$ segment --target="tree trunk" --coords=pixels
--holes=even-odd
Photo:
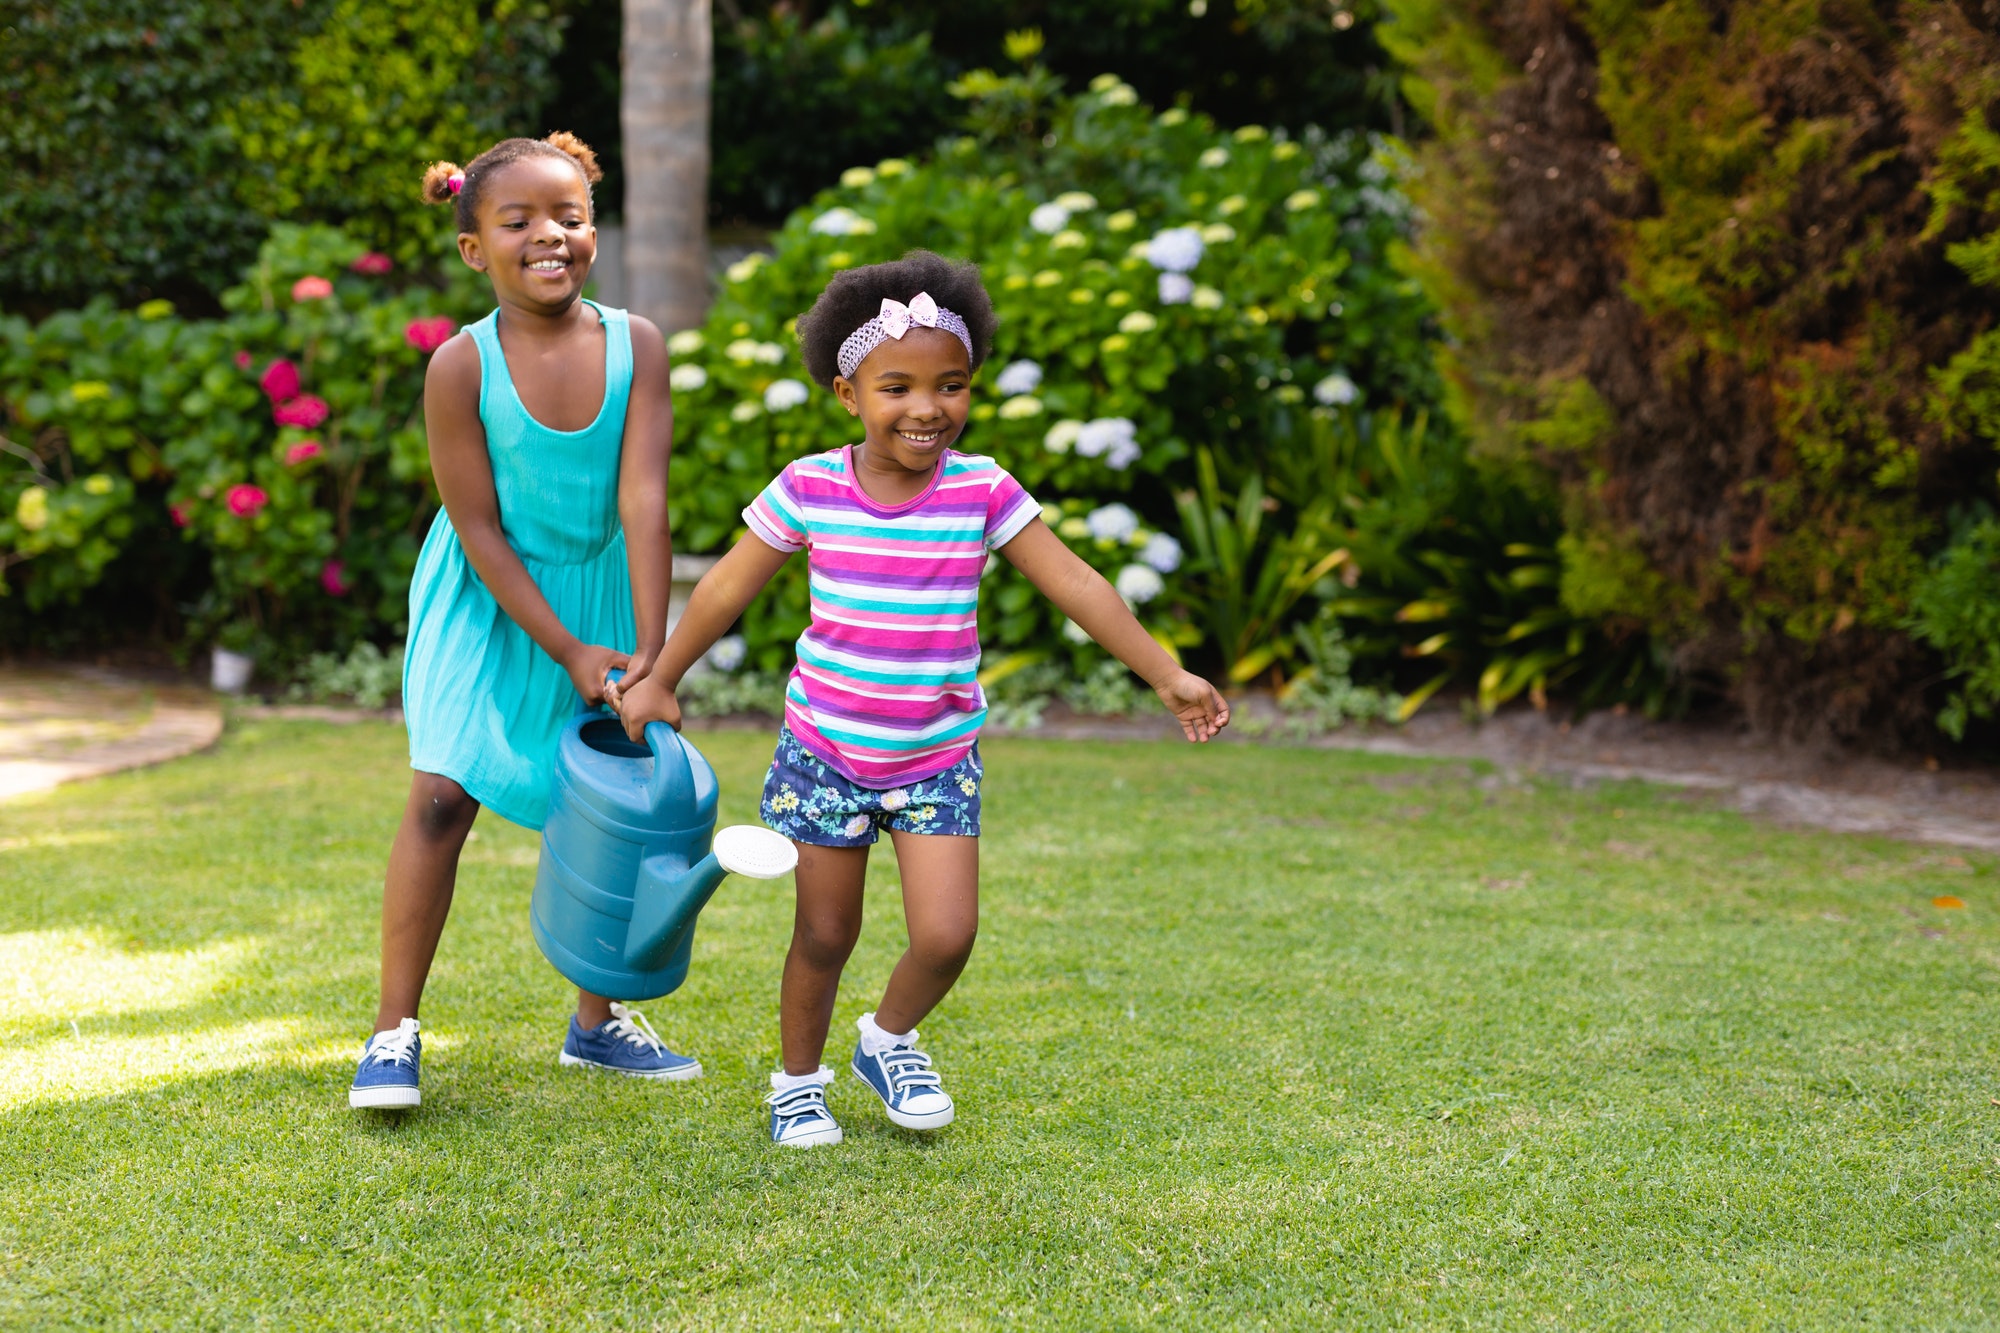
[[[625,185],[624,219],[626,291],[630,309],[671,332],[700,325],[709,303],[705,220],[712,68],[711,0],[623,0],[621,115]]]

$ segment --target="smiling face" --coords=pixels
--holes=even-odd
[[[490,276],[500,302],[542,314],[556,314],[577,302],[595,257],[596,229],[591,222],[587,184],[574,162],[566,157],[534,155],[509,163],[483,185],[477,233],[461,233],[457,241],[466,264]]]
[[[902,339],[886,339],[867,355],[851,377],[836,377],[833,388],[841,401],[865,428],[862,464],[881,475],[902,472],[929,476],[945,449],[961,435],[969,405],[970,363],[964,344],[950,332],[915,326]]]

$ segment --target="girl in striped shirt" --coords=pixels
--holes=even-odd
[[[918,250],[900,261],[842,271],[797,325],[807,368],[863,425],[861,442],[791,463],[742,514],[749,531],[701,582],[651,674],[622,693],[620,713],[635,739],[649,720],[681,721],[673,688],[796,551],[808,552],[811,614],[787,688],[785,721],[761,803],[763,820],[798,843],[797,913],[780,995],[783,1068],[770,1076],[773,1141],[798,1147],[841,1141],[823,1091],[833,1074],[821,1063],[842,969],[859,935],[867,849],[888,828],[899,862],[910,942],[874,1012],[861,1015],[853,1067],[899,1126],[927,1131],[951,1123],[955,1108],[927,1054],[915,1050],[916,1028],[956,982],[976,938],[981,765],[976,738],[987,708],[978,681],[977,587],[990,551],[1008,560],[1094,639],[1153,686],[1190,741],[1208,741],[1228,722],[1228,706],[1209,683],[1182,669],[1141,627],[1112,587],[1047,528],[1032,497],[993,460],[953,450],[968,417],[970,379],[988,353],[995,317],[976,268]]]

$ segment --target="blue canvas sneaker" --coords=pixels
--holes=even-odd
[[[613,1017],[595,1029],[585,1030],[573,1015],[559,1059],[560,1065],[600,1068],[631,1076],[661,1081],[678,1081],[699,1078],[703,1072],[699,1062],[668,1050],[644,1016],[619,1002],[609,1005]]]
[[[955,1111],[953,1101],[942,1089],[941,1080],[928,1055],[914,1049],[915,1033],[910,1033],[910,1044],[894,1046],[872,1055],[866,1053],[865,1043],[857,1046],[852,1065],[855,1074],[881,1098],[888,1116],[895,1125],[914,1130],[934,1130],[951,1124]]]
[[[350,1107],[358,1109],[404,1109],[418,1106],[421,1100],[419,1088],[420,1024],[416,1018],[404,1018],[395,1029],[374,1034],[365,1045],[349,1094]]]
[[[770,1093],[764,1101],[772,1108],[771,1133],[774,1144],[796,1147],[839,1144],[843,1137],[842,1130],[831,1115],[825,1101],[825,1081],[831,1081],[831,1072],[822,1069],[823,1079]]]

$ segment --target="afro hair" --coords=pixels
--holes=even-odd
[[[928,293],[939,306],[963,318],[971,337],[971,368],[976,370],[988,356],[997,319],[976,263],[951,261],[927,250],[912,250],[899,260],[844,270],[833,278],[814,305],[797,320],[797,334],[807,371],[818,384],[829,389],[838,374],[837,353],[847,337],[880,312],[885,297],[907,304],[920,293]]]

